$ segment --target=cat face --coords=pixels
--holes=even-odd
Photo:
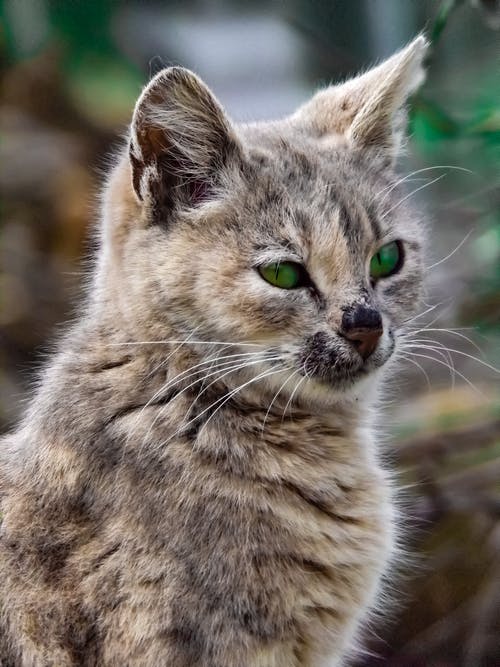
[[[284,376],[307,379],[306,386],[333,393],[350,389],[382,367],[392,355],[401,329],[414,313],[420,296],[422,276],[422,225],[410,208],[392,167],[400,139],[400,110],[406,98],[421,80],[421,63],[426,43],[419,37],[409,47],[361,77],[322,92],[292,116],[280,122],[233,127],[208,89],[192,74],[176,67],[159,74],[147,87],[137,105],[132,126],[129,161],[124,173],[131,184],[126,229],[120,242],[122,304],[142,337],[184,339],[188,337],[232,345],[231,351],[247,362],[246,373],[282,384]],[[122,181],[114,196],[121,197]],[[110,205],[113,209],[113,185]]]

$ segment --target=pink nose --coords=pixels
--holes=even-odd
[[[381,315],[375,308],[362,304],[358,304],[353,307],[346,309],[343,314],[341,326],[339,333],[340,335],[350,341],[361,356],[365,360],[373,353],[383,332],[383,323]]]
[[[366,360],[374,351],[383,332],[382,328],[373,329],[361,328],[353,329],[348,332],[342,332],[342,336],[350,341],[354,346],[364,360]]]

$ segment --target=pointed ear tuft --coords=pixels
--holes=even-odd
[[[355,145],[362,147],[371,147],[385,153],[390,159],[394,159],[399,151],[403,133],[405,116],[404,107],[410,95],[415,92],[424,80],[423,60],[428,48],[428,42],[421,34],[406,47],[373,69],[340,85],[332,86],[316,94],[312,100],[299,109],[292,118],[307,127],[319,136],[334,135],[342,135]]]
[[[227,164],[239,154],[239,146],[230,123],[217,100],[197,76],[184,68],[172,67],[159,72],[145,88],[136,105],[131,126],[130,141],[130,157],[134,190],[141,201],[149,202],[155,214],[163,218],[176,206],[192,206],[200,203],[210,196],[212,188],[216,186],[221,172]]]

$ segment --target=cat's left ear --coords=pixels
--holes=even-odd
[[[421,34],[406,47],[376,67],[357,77],[319,92],[292,116],[292,120],[299,123],[317,136],[340,135],[356,146],[375,149],[390,161],[394,161],[398,154],[404,133],[405,117],[404,109],[407,99],[420,85],[424,79],[423,60],[428,47],[427,41]]]
[[[194,206],[205,200],[217,186],[224,168],[240,157],[240,147],[230,122],[219,103],[205,84],[190,71],[180,67],[170,67],[159,72],[145,88],[135,107],[130,134],[130,158],[134,190],[139,200],[149,204],[154,214],[160,217],[168,216],[174,207]]]

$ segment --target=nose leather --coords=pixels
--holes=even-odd
[[[349,340],[365,361],[374,351],[383,332],[383,325],[380,313],[375,309],[360,305],[352,309],[345,311],[342,320],[341,328],[339,332],[341,336]]]

